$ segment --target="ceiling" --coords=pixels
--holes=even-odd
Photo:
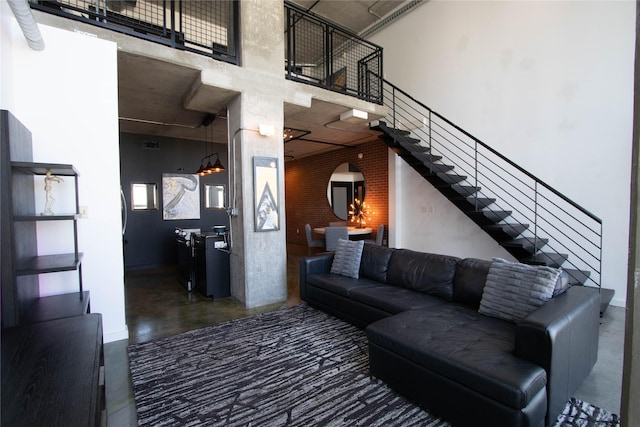
[[[395,11],[412,2],[408,0],[289,0],[289,2],[307,11],[356,34],[360,35],[369,27],[381,21]]]
[[[227,143],[226,110],[222,107],[231,95],[228,91],[206,93],[206,99],[211,100],[208,106],[203,105],[200,112],[184,108],[185,98],[191,89],[192,83],[199,78],[199,70],[142,56],[120,52],[118,56],[119,109],[121,132],[161,136],[179,139]],[[309,131],[304,137],[284,143],[285,160],[289,160],[314,155],[348,146],[355,146],[377,139],[378,133],[369,130],[365,123],[356,124],[340,121],[340,115],[347,109],[343,106],[315,100],[310,109],[285,105],[284,116],[285,127]],[[411,2],[407,0],[295,0],[296,5],[340,26],[354,33],[361,33],[373,25],[380,25],[386,15]],[[217,117],[210,126],[202,126],[202,122],[209,113],[215,112]]]

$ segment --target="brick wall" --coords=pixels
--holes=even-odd
[[[387,238],[388,222],[388,148],[384,143],[375,141],[352,148],[346,148],[311,157],[285,162],[285,185],[287,232],[287,243],[306,245],[306,239],[304,229],[305,224],[309,223],[312,228],[327,226],[330,221],[337,221],[341,220],[333,212],[326,197],[329,180],[335,168],[339,165],[346,162],[352,163],[360,169],[364,176],[366,189],[365,202],[375,214],[370,217],[367,225],[375,230],[381,224],[385,224],[385,239]],[[358,153],[363,153],[363,158],[358,160]]]

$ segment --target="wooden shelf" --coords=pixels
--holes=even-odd
[[[89,291],[85,291],[81,293],[77,292],[65,294],[54,295],[46,297],[41,297],[35,301],[27,313],[26,320],[28,323],[32,323],[81,315],[89,313],[90,297]]]
[[[11,162],[12,168],[35,175],[46,175],[47,171],[50,171],[52,175],[71,176],[79,176],[78,172],[73,165],[65,164],[44,163],[22,162]]]
[[[76,213],[69,213],[65,214],[45,215],[31,214],[33,215],[15,215],[13,219],[17,222],[36,221],[50,221],[71,220],[75,220],[80,218],[80,214]]]
[[[73,271],[78,269],[82,261],[83,253],[77,253],[77,257],[75,253],[71,253],[67,254],[60,254],[40,256],[33,257],[18,266],[16,273],[19,276],[56,272],[65,271]]]

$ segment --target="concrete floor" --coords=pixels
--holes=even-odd
[[[125,280],[126,315],[130,339],[105,344],[106,401],[109,426],[116,427],[137,426],[136,409],[130,380],[127,348],[129,344],[146,342],[242,317],[299,304],[298,269],[298,258],[307,254],[306,247],[288,246],[287,272],[288,276],[288,300],[283,303],[248,310],[230,298],[215,300],[204,298],[200,294],[188,292],[177,283],[175,268],[165,268],[127,273]],[[620,404],[624,331],[624,308],[610,307],[602,319],[601,324],[598,360],[593,371],[574,396],[617,414],[620,414]]]

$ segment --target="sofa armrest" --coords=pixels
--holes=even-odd
[[[300,295],[302,300],[306,302],[306,277],[311,274],[325,274],[330,273],[334,255],[333,251],[328,253],[324,253],[309,257],[301,257],[299,263],[299,279]]]
[[[600,296],[597,289],[583,286],[573,286],[563,294],[551,299],[517,324],[515,339],[515,354],[544,368],[547,374],[548,409],[547,416],[547,425],[551,424],[563,409],[565,404],[589,374],[597,359],[599,328]]]

